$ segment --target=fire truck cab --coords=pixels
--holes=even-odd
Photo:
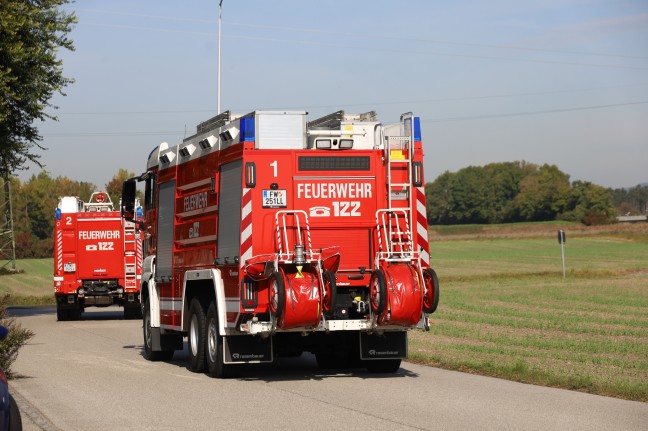
[[[54,289],[57,306],[57,320],[78,320],[86,307],[90,306],[105,307],[116,304],[124,307],[124,317],[128,319],[141,318],[141,306],[139,300],[139,287],[141,275],[142,255],[142,247],[140,235],[136,230],[136,220],[141,214],[141,209],[135,211],[134,220],[124,220],[119,211],[115,210],[107,192],[95,192],[87,203],[75,196],[60,197],[55,214]],[[139,204],[134,202],[135,208]]]
[[[395,372],[407,354],[407,329],[429,327],[429,314],[435,312],[439,296],[438,279],[430,267],[424,192],[423,155],[419,119],[408,112],[392,125],[379,122],[375,112],[351,115],[341,111],[308,122],[304,111],[256,111],[240,116],[228,111],[198,125],[196,134],[173,146],[163,142],[150,153],[146,172],[123,183],[122,214],[128,220],[133,219],[136,182],[145,182],[144,223],[146,256],[144,260],[141,291],[145,356],[151,360],[168,359],[183,346],[183,337],[188,337],[190,370],[226,378],[234,365],[272,361],[275,356],[313,352],[321,368],[362,366],[376,372]]]

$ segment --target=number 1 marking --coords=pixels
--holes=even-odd
[[[278,176],[278,164],[276,160],[269,164],[273,167],[274,178]]]

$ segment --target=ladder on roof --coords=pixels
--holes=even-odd
[[[413,201],[414,197],[412,184],[413,172],[414,137],[413,124],[414,120],[412,112],[401,115],[400,136],[385,136],[385,144],[384,149],[387,168],[386,182],[388,210],[379,210],[376,215],[381,250],[378,255],[379,259],[390,261],[397,260],[411,260],[419,258],[414,250],[412,230],[413,222]]]
[[[412,189],[414,144],[413,116],[411,112],[401,115],[401,122],[400,126],[401,132],[401,136],[385,136],[385,157],[387,165],[387,174],[388,208],[406,208],[409,213],[409,225],[413,226],[412,211],[414,198]]]
[[[137,288],[137,247],[138,247],[136,234],[136,226],[134,222],[129,221],[125,221],[124,228],[124,288]]]

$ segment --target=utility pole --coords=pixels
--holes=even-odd
[[[3,170],[0,179],[3,183],[2,194],[0,201],[0,262],[0,269],[5,270],[9,265],[11,271],[16,271],[15,244],[12,212],[11,199],[11,190],[8,170]]]
[[[223,0],[219,0],[218,30],[218,60],[217,83],[217,114],[221,114],[221,26],[222,10],[222,6]]]

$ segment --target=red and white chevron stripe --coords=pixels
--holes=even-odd
[[[241,231],[241,247],[240,266],[242,269],[247,259],[253,257],[252,248],[252,194],[250,188],[244,188],[242,196]]]
[[[421,252],[421,266],[425,268],[430,266],[429,242],[428,237],[428,228],[426,211],[425,192],[425,187],[416,187],[416,227],[417,243]]]
[[[141,271],[143,263],[143,259],[142,236],[142,232],[136,233],[135,242],[136,265],[136,272],[138,280],[141,279]]]
[[[62,238],[63,233],[60,229],[57,233],[57,239],[56,237],[57,245],[57,268],[59,273],[63,272],[63,236]]]

